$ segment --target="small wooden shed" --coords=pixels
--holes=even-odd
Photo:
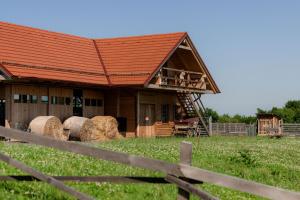
[[[270,113],[263,113],[257,115],[258,134],[258,135],[262,135],[277,134],[282,134],[282,125],[283,121],[280,116]]]

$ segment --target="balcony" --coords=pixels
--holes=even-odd
[[[164,67],[158,72],[154,83],[149,85],[150,88],[162,88],[172,90],[179,90],[190,91],[206,93],[210,93],[207,87],[208,84],[206,75],[202,73],[198,72],[188,71],[179,69]]]

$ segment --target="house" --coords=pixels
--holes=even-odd
[[[102,39],[92,39],[12,24],[0,21],[0,125],[14,128],[25,129],[30,121],[36,116],[45,115],[53,115],[59,117],[62,121],[71,116],[77,116],[92,117],[96,115],[110,115],[116,117],[119,121],[121,131],[128,136],[146,137],[147,136],[170,135],[174,120],[184,117],[203,116],[203,106],[200,100],[201,95],[209,93],[215,94],[220,92],[217,86],[187,33],[183,32],[175,33],[114,38]],[[205,131],[206,126],[204,117],[200,117]]]
[[[263,114],[258,114],[257,117],[258,135],[262,135],[277,134],[282,134],[282,123],[283,123],[282,119],[278,115],[270,113],[261,113]]]

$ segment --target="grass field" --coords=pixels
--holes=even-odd
[[[255,181],[296,191],[300,191],[300,140],[295,138],[274,139],[255,137],[210,137],[208,138],[189,138],[133,139],[113,141],[95,144],[92,145],[117,151],[128,152],[132,154],[141,155],[177,163],[179,155],[179,145],[182,140],[192,141],[193,145],[193,165],[202,168]],[[0,149],[1,151],[33,167],[50,175],[105,175],[158,176],[162,174],[105,161],[101,161],[86,157],[51,149],[28,144],[10,143],[0,142]],[[176,199],[176,187],[171,185],[133,184],[122,184],[72,183],[66,183],[79,190],[99,199]],[[0,199],[73,199],[64,193],[57,190],[53,187],[43,183],[37,182],[0,182]],[[201,187],[210,192],[221,199],[261,199],[252,195],[204,183]],[[21,174],[23,173],[1,162],[0,165],[0,175],[12,175]]]

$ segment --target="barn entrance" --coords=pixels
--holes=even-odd
[[[73,92],[73,116],[83,116],[83,93],[81,89],[74,89]]]
[[[154,124],[156,120],[155,113],[155,105],[153,104],[140,104],[140,108],[139,123],[140,121],[139,132],[140,136],[145,137],[154,136],[155,134],[155,129]]]
[[[0,126],[5,126],[5,100],[4,99],[0,99]]]

